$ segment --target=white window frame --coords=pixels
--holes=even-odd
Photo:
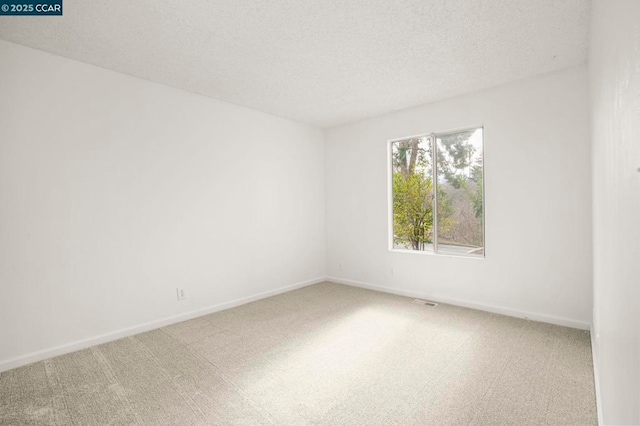
[[[424,133],[392,139],[387,141],[387,179],[388,191],[387,195],[388,217],[388,250],[394,252],[425,255],[433,255],[449,257],[458,257],[472,259],[486,259],[486,252],[487,240],[486,229],[486,182],[485,159],[485,129],[483,125],[471,126],[441,132],[434,132]],[[437,178],[437,145],[436,141],[437,137],[477,129],[482,129],[482,151],[481,155],[482,159],[483,186],[482,197],[483,217],[482,226],[484,255],[468,254],[461,254],[444,253],[438,252],[437,237],[437,191],[438,187]],[[399,249],[394,247],[393,197],[393,143],[409,139],[423,138],[428,137],[432,146],[433,158],[432,172],[434,207],[433,216],[434,220],[433,245],[433,250],[419,250]]]

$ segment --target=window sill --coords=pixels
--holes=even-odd
[[[423,255],[443,257],[463,258],[468,259],[485,260],[487,256],[483,255],[466,254],[460,253],[461,254],[443,253],[439,253],[429,250],[422,251],[418,250],[412,250],[391,248],[388,250],[391,252],[410,254],[417,255]]]

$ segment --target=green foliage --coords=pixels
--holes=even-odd
[[[479,219],[482,219],[483,211],[483,183],[482,166],[476,163],[472,168],[471,176],[467,177],[460,175],[454,175],[452,174],[448,182],[453,188],[463,190],[472,204],[475,216]]]
[[[449,244],[465,244],[481,247],[483,243],[482,227],[483,217],[483,175],[482,158],[477,155],[475,146],[469,142],[475,130],[460,132],[444,135],[436,139],[437,155],[435,155],[428,137],[413,138],[394,143],[392,152],[394,244],[415,250],[424,250],[432,241],[434,233],[433,190],[437,186],[438,226],[438,239]],[[433,161],[437,162],[438,185],[432,183]]]
[[[445,192],[442,188],[438,188],[437,206],[438,210],[438,235],[449,232],[453,228],[457,225],[457,223],[453,216],[454,216],[454,209],[452,201],[449,197],[446,191]]]
[[[432,243],[433,233],[433,186],[432,179],[421,174],[406,174],[395,172],[393,178],[394,244],[401,244],[416,250],[424,250],[426,244]],[[440,232],[448,232],[456,223],[452,217],[454,209],[451,202],[444,190],[438,190],[438,220]]]
[[[415,250],[423,250],[426,244],[430,243],[432,239],[433,215],[433,187],[431,179],[421,174],[405,174],[398,172],[393,175],[394,213],[394,243],[406,245]]]
[[[475,183],[475,191],[469,191],[468,194],[474,208],[474,212],[477,218],[482,220],[483,218],[484,207],[483,206],[483,184],[484,182],[482,170],[482,165],[474,165],[473,170],[472,176],[471,180]]]
[[[437,141],[438,147],[438,153],[437,157],[438,163],[438,173],[452,186],[458,190],[464,183],[467,177],[461,176],[458,172],[467,168],[471,165],[471,161],[474,151],[473,146],[468,143],[469,138],[472,136],[475,130],[466,131],[450,134],[439,137]]]

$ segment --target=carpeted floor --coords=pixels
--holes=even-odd
[[[597,424],[589,332],[446,305],[428,307],[412,303],[412,299],[334,284],[323,283],[224,311],[2,373],[0,377],[0,425],[54,424],[95,425],[115,424],[188,425],[306,425],[432,425],[503,424],[526,425]]]

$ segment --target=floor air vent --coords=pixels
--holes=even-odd
[[[412,301],[414,302],[412,303],[422,305],[433,307],[439,306],[437,305],[439,304],[434,302],[418,299],[416,299]]]

